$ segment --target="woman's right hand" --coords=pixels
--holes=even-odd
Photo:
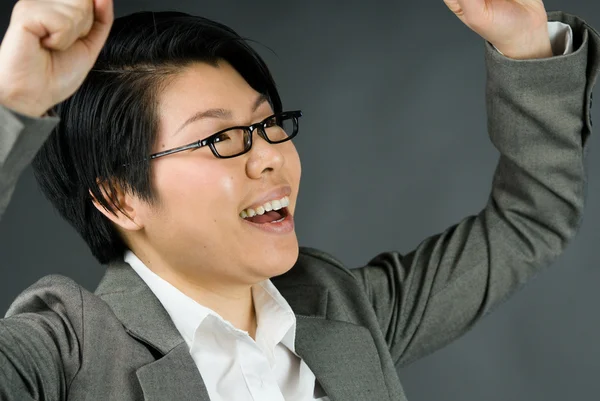
[[[108,36],[113,20],[113,0],[20,0],[15,5],[7,31],[0,47],[0,104],[19,113],[35,117],[43,116],[50,108],[71,96],[83,82],[96,60]]]

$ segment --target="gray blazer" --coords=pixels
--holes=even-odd
[[[488,135],[501,153],[488,204],[480,213],[423,242],[409,255],[388,252],[375,257],[367,266],[349,270],[324,252],[302,248],[298,262],[288,273],[271,279],[297,315],[296,350],[307,363],[332,401],[389,401],[406,399],[396,369],[441,347],[468,331],[475,323],[549,263],[565,248],[580,223],[584,202],[585,183],[584,154],[591,127],[591,94],[599,69],[600,36],[593,29],[574,16],[553,11],[548,18],[569,23],[574,31],[574,54],[542,60],[518,61],[506,59],[486,43]],[[0,322],[0,400],[35,400],[209,400],[206,388],[185,343],[159,301],[128,264],[123,262],[110,265],[96,292],[92,294],[68,278],[48,275],[20,295]],[[0,213],[4,210],[19,176],[56,123],[56,119],[33,120],[0,108]]]

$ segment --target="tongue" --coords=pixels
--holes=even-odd
[[[279,220],[283,217],[282,213],[279,212],[281,211],[268,211],[270,212],[266,212],[262,215],[255,215],[257,216],[247,218],[247,221],[248,220],[254,223],[259,224],[271,223],[274,221]]]

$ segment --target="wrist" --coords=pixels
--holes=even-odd
[[[0,86],[0,104],[10,110],[29,117],[38,118],[45,116],[47,113],[48,109],[40,106],[37,102],[32,102],[31,99],[24,99],[16,94],[6,90],[3,90]]]
[[[517,40],[512,43],[496,45],[495,46],[502,54],[509,58],[520,60],[549,58],[554,56],[547,25],[544,30],[539,33],[537,33],[528,38]]]

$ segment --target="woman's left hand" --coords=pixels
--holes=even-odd
[[[515,59],[544,58],[553,56],[547,25],[547,14],[542,0],[443,0],[449,9],[466,25],[483,38],[491,43],[506,56]]]

